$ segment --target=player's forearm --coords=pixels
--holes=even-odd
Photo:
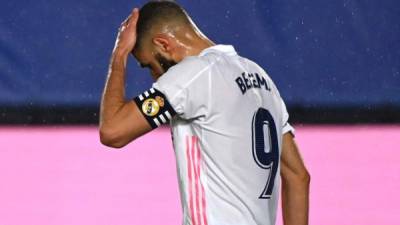
[[[125,104],[125,80],[126,64],[128,55],[126,53],[122,53],[117,50],[115,50],[112,55],[108,74],[106,83],[104,89],[101,103],[100,116],[100,126],[101,128],[105,125],[109,124],[118,112]]]
[[[308,225],[308,220],[309,198],[309,189],[310,179],[308,175],[300,179],[293,181],[282,180],[282,209],[284,225]]]

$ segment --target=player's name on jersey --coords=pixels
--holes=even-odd
[[[240,75],[242,76],[237,77],[235,80],[238,85],[240,90],[241,90],[242,94],[245,94],[247,90],[251,89],[252,88],[265,88],[265,90],[270,91],[271,91],[270,87],[266,79],[258,74],[259,73],[246,73],[244,72]]]

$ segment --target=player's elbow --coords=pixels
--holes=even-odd
[[[301,185],[304,186],[309,186],[309,185],[311,181],[311,176],[309,172],[308,172],[306,168],[303,168],[303,169],[295,171],[293,171],[290,173],[283,175],[282,178],[285,182],[285,183],[292,184],[295,186]]]
[[[103,145],[113,148],[120,148],[124,147],[127,143],[123,140],[122,136],[118,133],[118,131],[108,128],[104,127],[101,127],[99,131],[100,141]]]
[[[309,172],[305,169],[304,169],[301,174],[298,175],[298,178],[299,182],[303,183],[307,185],[309,185],[311,181],[311,176]]]

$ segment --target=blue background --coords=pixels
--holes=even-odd
[[[185,8],[202,31],[216,43],[232,44],[240,54],[255,61],[265,68],[277,85],[288,106],[323,107],[359,107],[400,106],[400,2],[393,0],[334,1],[262,0],[250,1],[228,0],[217,1],[179,1]],[[75,106],[82,107],[99,105],[110,57],[118,27],[134,6],[141,6],[145,1],[122,0],[116,1],[74,0],[46,1],[42,0],[30,1],[18,0],[14,1],[3,1],[0,8],[0,106],[45,106],[56,107]],[[148,71],[138,67],[133,57],[128,64],[127,97],[132,97],[149,87],[152,82]]]

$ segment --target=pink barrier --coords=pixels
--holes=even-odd
[[[0,127],[0,225],[165,225],[174,225],[181,224],[181,213],[174,158],[169,130],[161,129],[146,135],[123,149],[117,150],[100,146],[96,127]],[[297,140],[312,177],[310,224],[321,225],[391,225],[400,224],[400,213],[398,205],[400,201],[400,126],[297,126]]]

